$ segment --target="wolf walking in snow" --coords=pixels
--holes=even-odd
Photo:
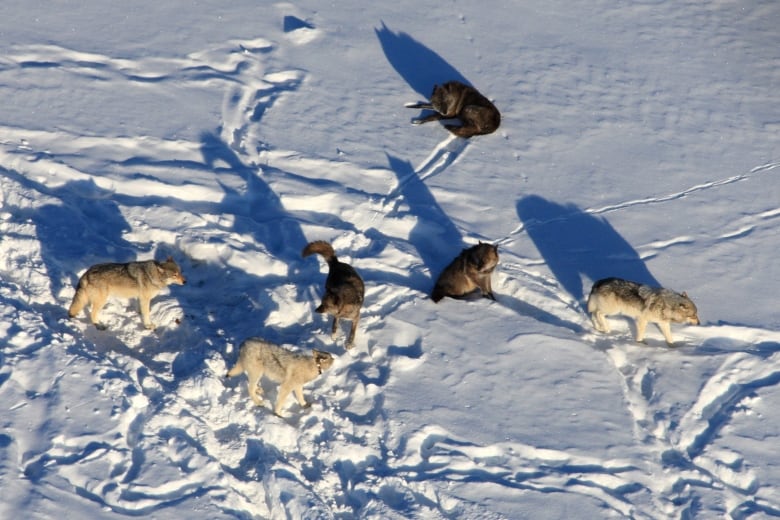
[[[482,296],[495,300],[492,290],[491,276],[498,263],[498,246],[486,243],[480,242],[478,244],[463,250],[444,270],[438,278],[431,296],[434,302],[440,301],[443,297],[447,296],[458,299],[471,299]]]
[[[302,250],[302,256],[306,257],[314,253],[320,254],[327,262],[329,271],[325,283],[325,293],[322,298],[321,304],[316,308],[316,312],[328,314],[333,316],[333,321],[331,334],[334,340],[338,329],[338,319],[344,319],[351,320],[351,328],[345,346],[348,350],[353,347],[365,290],[363,281],[353,267],[346,263],[339,261],[335,254],[333,247],[329,243],[320,240],[311,242]]]
[[[636,341],[643,342],[648,322],[656,323],[663,334],[668,345],[673,346],[670,323],[687,323],[696,325],[700,323],[695,305],[685,292],[679,293],[663,288],[655,288],[639,283],[618,278],[605,278],[594,283],[587,302],[587,308],[595,328],[600,332],[608,333],[610,329],[605,317],[609,315],[620,314],[636,319]]]
[[[80,277],[76,291],[68,312],[70,318],[77,316],[87,304],[91,304],[90,315],[91,321],[99,330],[106,327],[98,322],[99,313],[109,297],[130,298],[138,298],[140,305],[140,311],[144,326],[148,329],[154,329],[155,325],[150,320],[150,300],[170,284],[182,285],[187,282],[173,258],[169,257],[163,263],[153,260],[124,263],[105,263],[92,266]]]
[[[473,87],[456,81],[451,81],[440,85],[435,85],[429,102],[410,103],[405,106],[409,108],[435,110],[431,115],[413,120],[412,124],[422,124],[427,122],[445,119],[459,119],[462,125],[444,125],[448,130],[459,137],[467,138],[477,135],[482,135],[494,132],[500,125],[500,113],[493,103]]]
[[[303,385],[313,380],[333,365],[334,359],[330,353],[313,349],[313,356],[292,351],[259,338],[249,338],[241,344],[237,363],[227,372],[226,377],[232,377],[245,372],[248,378],[247,386],[249,396],[257,406],[263,405],[262,388],[259,384],[263,375],[276,383],[280,383],[274,413],[280,417],[285,400],[293,391],[300,406],[305,408],[311,405],[305,401],[303,394]]]

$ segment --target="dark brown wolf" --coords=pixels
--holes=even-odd
[[[359,319],[360,310],[364,300],[364,282],[352,266],[338,260],[331,245],[324,241],[315,241],[308,244],[302,251],[302,256],[306,257],[314,253],[320,254],[328,264],[329,270],[325,284],[325,292],[320,305],[315,312],[333,315],[332,338],[335,339],[338,328],[338,319],[344,319],[351,320],[351,329],[345,346],[348,350],[353,346]]]
[[[492,290],[491,275],[498,263],[498,246],[481,242],[479,244],[463,250],[444,270],[439,277],[432,293],[433,302],[439,302],[443,297],[447,296],[458,299],[471,299],[482,296],[495,300]]]
[[[494,132],[500,125],[500,114],[495,105],[473,87],[456,81],[450,81],[440,86],[435,84],[429,103],[412,103],[405,105],[409,108],[435,110],[432,115],[412,120],[413,125],[444,119],[459,119],[462,125],[444,125],[448,130],[459,137],[468,138],[475,135],[482,135]]]

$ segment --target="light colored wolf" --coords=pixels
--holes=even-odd
[[[70,318],[77,316],[87,304],[91,305],[90,314],[91,322],[99,329],[105,329],[105,326],[99,323],[98,318],[100,312],[110,296],[125,298],[138,298],[140,305],[140,311],[144,326],[148,329],[154,328],[149,316],[151,299],[167,286],[173,284],[183,285],[187,282],[173,258],[168,257],[166,261],[160,262],[153,260],[125,263],[105,263],[92,266],[80,277],[75,295],[68,312]]]
[[[620,314],[636,319],[636,341],[643,342],[648,322],[656,323],[663,334],[668,345],[673,346],[670,323],[688,323],[696,325],[700,323],[695,305],[685,292],[678,293],[669,289],[652,287],[618,278],[605,278],[594,283],[586,305],[595,329],[606,334],[611,331],[605,318],[609,315]]]
[[[421,124],[432,121],[444,119],[459,119],[462,125],[444,125],[448,130],[459,137],[467,138],[477,135],[482,135],[494,132],[500,125],[500,114],[495,105],[473,87],[457,81],[450,81],[440,86],[435,85],[429,102],[405,104],[409,108],[435,110],[433,114],[413,120],[413,124]]]
[[[313,380],[333,365],[334,360],[332,354],[314,349],[312,356],[292,351],[259,338],[249,338],[241,344],[237,363],[227,372],[226,377],[233,377],[243,372],[247,374],[249,395],[256,405],[261,406],[263,402],[262,395],[262,388],[259,384],[261,378],[264,374],[274,382],[280,383],[274,413],[280,416],[284,402],[293,390],[301,407],[307,407],[311,405],[304,400],[303,393],[303,385]]]
[[[495,300],[492,290],[491,276],[499,261],[498,246],[486,243],[480,242],[478,244],[463,250],[444,270],[438,278],[431,296],[436,303],[446,296],[458,299],[471,299],[482,296]]]
[[[316,307],[316,312],[328,314],[333,316],[333,321],[331,334],[334,341],[338,328],[338,319],[344,319],[351,320],[351,329],[345,347],[350,350],[353,346],[360,315],[360,310],[364,300],[364,282],[352,266],[337,259],[333,248],[329,243],[320,240],[309,243],[302,251],[302,256],[306,257],[314,253],[320,254],[326,261],[329,269],[325,284],[325,291],[320,306]]]

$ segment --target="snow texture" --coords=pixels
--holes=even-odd
[[[780,2],[539,1],[254,2],[50,2],[13,0],[0,6],[0,92],[4,100],[0,124],[0,518],[333,519],[767,518],[780,516],[780,415],[780,336],[778,248],[780,241]],[[594,331],[584,305],[593,280],[616,276],[687,292],[698,306],[702,326],[672,325],[677,346],[669,348],[653,325],[644,344],[633,341],[634,322],[613,316],[608,336]],[[156,331],[143,329],[135,302],[112,300],[101,314],[107,331],[66,315],[79,276],[92,264],[170,257],[178,261],[189,283],[169,288],[151,302]],[[265,379],[266,405],[258,408],[247,398],[245,376],[223,379],[242,341],[253,335],[306,352],[316,347],[334,354],[334,366],[304,388],[314,406],[302,410],[291,396],[281,418],[271,413],[278,387]],[[496,104],[503,117],[497,133],[465,140],[452,137],[440,123],[410,124],[421,113],[403,105],[427,99],[434,84],[452,80],[473,84]],[[355,348],[345,351],[343,330],[332,340],[328,319],[316,312],[328,266],[318,257],[301,258],[302,247],[311,240],[327,240],[366,280],[366,296]],[[499,244],[500,263],[492,281],[497,301],[429,300],[437,274],[464,248],[480,241]]]

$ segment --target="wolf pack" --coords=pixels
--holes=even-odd
[[[607,316],[623,315],[635,320],[635,340],[643,343],[648,322],[657,324],[669,347],[674,344],[671,329],[671,323],[699,324],[697,308],[687,294],[614,277],[594,281],[587,302],[587,309],[594,328],[601,333],[610,333]],[[109,298],[138,299],[143,327],[154,329],[150,314],[151,299],[168,286],[185,284],[186,280],[174,258],[168,257],[165,261],[150,260],[125,263],[104,263],[91,266],[80,277],[67,315],[74,319],[88,306],[91,323],[100,330],[106,329],[98,317]],[[292,392],[302,409],[311,405],[304,399],[303,386],[321,375],[333,365],[335,359],[331,353],[315,349],[309,354],[277,345],[258,337],[250,337],[240,344],[237,362],[226,372],[226,378],[246,374],[248,395],[257,406],[263,406],[261,378],[266,377],[279,385],[273,412],[281,417],[287,399]],[[493,133],[499,126],[501,118],[498,110],[492,102],[472,86],[456,81],[450,81],[440,85],[435,85],[429,101],[406,104],[408,108],[428,110],[430,114],[411,120],[415,125],[442,120],[453,121],[443,126],[451,133],[462,138]],[[346,350],[354,346],[365,294],[364,280],[352,266],[339,260],[331,244],[320,239],[305,245],[301,254],[304,258],[314,254],[320,255],[329,268],[321,301],[315,312],[332,316],[331,338],[337,340],[340,320],[350,320],[350,329],[345,342]],[[480,242],[461,251],[440,273],[431,292],[431,299],[436,303],[446,297],[461,300],[487,298],[496,301],[490,280],[499,262],[498,245]]]

